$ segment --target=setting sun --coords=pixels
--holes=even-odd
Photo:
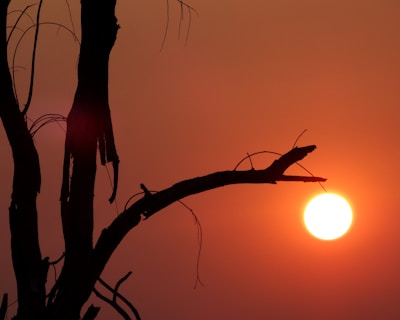
[[[343,197],[336,194],[328,193],[324,193],[313,198],[307,205],[304,212],[304,222],[307,229],[312,235],[321,240],[334,240],[344,235],[349,229],[352,223],[353,213],[352,215],[352,210],[349,204]]]

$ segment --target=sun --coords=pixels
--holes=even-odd
[[[307,205],[304,212],[304,222],[307,229],[312,235],[321,240],[334,240],[344,235],[349,229],[352,223],[353,215],[351,207],[344,197],[331,193],[324,193],[313,198]]]

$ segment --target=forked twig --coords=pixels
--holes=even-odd
[[[232,171],[236,171],[241,164],[246,160],[248,159],[250,162],[252,169],[254,169],[253,164],[251,158],[253,156],[261,154],[271,154],[275,155],[282,156],[283,154],[277,152],[264,150],[265,151],[260,151],[252,153],[251,154],[247,153],[247,156],[241,159],[236,165]],[[308,173],[311,177],[315,177],[315,175],[309,170],[301,164],[299,162],[295,162],[295,164]],[[292,149],[296,148],[296,144],[299,139],[307,130],[304,130],[297,138]],[[316,181],[325,192],[327,192],[326,188],[323,185],[321,181]]]

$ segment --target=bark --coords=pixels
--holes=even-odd
[[[40,188],[40,171],[39,158],[31,136],[29,132],[23,115],[20,110],[13,92],[12,81],[8,65],[7,56],[6,23],[7,12],[9,1],[0,1],[0,8],[0,88],[0,115],[12,152],[14,164],[14,172],[9,218],[10,223],[12,259],[17,285],[19,305],[18,303],[17,319],[40,319],[43,314],[45,305],[45,283],[47,275],[47,266],[46,261],[42,261],[38,238],[37,219],[36,198]]]
[[[90,275],[92,267],[93,235],[93,203],[96,168],[96,153],[99,145],[101,163],[113,162],[115,180],[113,193],[109,201],[114,199],[117,183],[117,167],[119,162],[114,141],[108,97],[108,73],[109,55],[116,39],[118,27],[115,13],[116,0],[97,1],[91,0],[81,0],[81,19],[82,37],[78,69],[78,83],[72,107],[67,120],[67,128],[61,196],[61,212],[65,245],[65,257],[64,266],[56,287],[57,292],[49,302],[51,317],[61,320],[67,320],[79,319],[80,310],[90,295],[93,288]]]

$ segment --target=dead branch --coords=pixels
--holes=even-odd
[[[0,320],[4,320],[5,318],[8,306],[8,295],[6,292],[3,296],[0,308]]]
[[[96,307],[92,305],[90,305],[83,318],[81,319],[84,320],[92,320],[96,318],[99,311],[100,311],[100,307]]]
[[[216,188],[234,184],[274,184],[279,181],[324,182],[325,178],[310,176],[297,176],[283,175],[288,167],[304,158],[307,154],[315,150],[316,146],[306,146],[293,149],[273,162],[271,166],[263,170],[229,171],[216,172],[205,176],[193,178],[188,180],[182,181],[168,188],[153,194],[149,197],[144,197],[138,200],[117,217],[108,228],[103,229],[94,250],[94,263],[97,269],[93,272],[98,278],[111,255],[126,234],[140,222],[142,218],[147,219],[157,212],[173,203],[186,197],[192,195]]]
[[[30,81],[29,88],[28,97],[23,110],[21,113],[25,115],[30,106],[31,101],[32,97],[34,80],[35,71],[36,53],[38,39],[40,22],[40,14],[43,0],[40,0],[38,6],[38,10],[36,16],[36,28],[34,38],[33,50],[32,54],[31,67]]]
[[[128,278],[132,273],[130,270],[127,274],[118,281],[117,282],[114,289],[113,296],[113,301],[116,301],[117,296],[119,287],[120,287],[122,283],[128,279]]]
[[[115,302],[105,296],[98,291],[97,289],[93,288],[93,291],[98,298],[99,298],[110,305],[111,306],[126,320],[132,320],[123,308],[118,305],[119,304]]]
[[[93,292],[101,299],[109,304],[126,320],[131,320],[127,312],[119,305],[117,301],[117,297],[123,301],[129,308],[135,316],[137,320],[141,320],[139,313],[130,301],[118,292],[120,285],[130,276],[132,272],[129,272],[117,282],[114,288],[113,288],[100,278],[98,280],[100,284],[101,284],[114,295],[112,299],[108,298],[102,294],[96,289],[94,288]]]

